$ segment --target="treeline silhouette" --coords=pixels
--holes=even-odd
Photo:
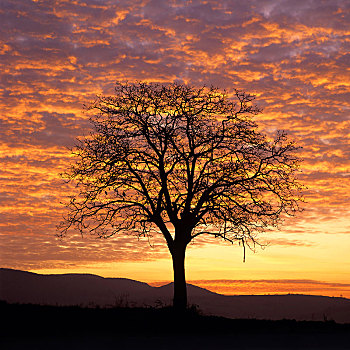
[[[65,349],[81,348],[88,349],[115,349],[134,349],[142,347],[144,349],[175,349],[179,347],[183,349],[197,348],[206,349],[221,349],[254,347],[265,348],[312,348],[347,349],[350,332],[350,324],[339,324],[327,320],[323,322],[286,320],[277,321],[249,319],[230,319],[213,316],[205,316],[194,306],[190,308],[183,314],[176,313],[172,307],[163,307],[129,308],[125,307],[105,308],[85,308],[77,306],[50,306],[27,304],[11,304],[1,301],[0,306],[4,326],[0,329],[1,349],[61,349],[63,345]]]

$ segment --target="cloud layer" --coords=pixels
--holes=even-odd
[[[350,284],[346,283],[334,283],[312,280],[292,280],[288,279],[278,280],[264,280],[191,280],[188,283],[207,289],[220,294],[229,295],[241,295],[286,294],[297,294],[320,295],[328,295],[336,297],[342,296],[343,297],[350,298]],[[161,286],[167,283],[163,282],[155,282],[150,285],[157,286]]]
[[[130,238],[119,239],[111,255],[98,252],[115,243],[79,241],[79,237],[62,245],[53,235],[63,212],[62,202],[71,190],[60,180],[59,173],[65,170],[71,160],[68,148],[74,145],[75,138],[88,132],[89,126],[83,105],[88,105],[98,93],[112,94],[115,80],[141,80],[163,82],[178,81],[195,85],[212,84],[230,90],[237,88],[256,94],[258,104],[265,111],[257,119],[265,133],[272,133],[277,129],[283,129],[304,148],[299,153],[304,159],[301,180],[307,185],[305,211],[298,221],[287,223],[284,235],[273,240],[273,244],[285,246],[313,245],[299,238],[298,229],[318,232],[332,226],[332,234],[350,233],[349,224],[339,226],[339,219],[349,216],[350,168],[350,2],[345,0],[324,1],[304,0],[198,1],[116,1],[100,0],[73,1],[63,0],[3,0],[0,5],[1,26],[0,41],[1,70],[0,161],[0,216],[1,264],[8,267],[29,268],[47,267],[51,264],[74,264],[76,260],[92,261],[139,260],[147,250],[147,242],[143,242],[143,248],[132,244]],[[160,247],[159,255],[165,254]]]

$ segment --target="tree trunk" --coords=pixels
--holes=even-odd
[[[174,280],[174,289],[173,306],[176,311],[184,311],[187,307],[187,294],[185,274],[185,256],[186,246],[175,246],[172,255],[173,262]]]

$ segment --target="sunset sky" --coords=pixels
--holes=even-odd
[[[90,125],[83,105],[89,105],[98,94],[113,95],[115,81],[179,82],[199,86],[207,84],[231,91],[236,88],[255,94],[257,103],[264,111],[255,119],[267,134],[281,128],[303,148],[299,154],[303,161],[299,178],[307,187],[303,212],[274,230],[260,236],[262,243],[270,243],[266,248],[248,253],[244,264],[242,248],[218,240],[214,243],[194,242],[187,251],[186,270],[188,281],[214,291],[230,294],[300,293],[350,297],[350,11],[350,0],[263,0],[192,1],[136,0],[132,1],[92,0],[0,0],[1,29],[0,61],[1,67],[0,157],[0,266],[42,273],[92,273],[107,277],[125,277],[159,285],[173,278],[170,254],[160,238],[154,237],[152,249],[147,240],[125,235],[106,240],[72,234],[62,240],[56,238],[56,228],[65,212],[62,203],[73,190],[59,177],[73,160],[68,148],[74,145],[76,138],[89,132]]]

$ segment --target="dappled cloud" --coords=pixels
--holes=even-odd
[[[350,225],[343,219],[349,217],[350,167],[350,2],[345,0],[323,1],[300,0],[198,1],[177,1],[145,0],[133,1],[91,0],[79,1],[57,0],[2,0],[0,5],[1,27],[0,45],[1,71],[0,158],[0,245],[2,266],[30,269],[75,265],[76,261],[104,262],[149,259],[166,256],[166,249],[162,247],[161,238],[154,237],[156,247],[150,250],[147,239],[137,242],[135,237],[118,237],[110,241],[73,237],[63,242],[55,238],[56,228],[65,212],[62,204],[74,188],[62,181],[59,174],[65,171],[73,160],[69,148],[75,144],[76,138],[89,133],[90,126],[86,109],[98,93],[112,94],[115,81],[181,82],[196,85],[213,85],[231,92],[236,88],[255,94],[263,113],[256,117],[263,132],[270,135],[283,128],[301,147],[299,154],[303,161],[299,178],[306,186],[304,212],[296,218],[287,219],[278,236],[270,240],[271,245],[314,247],[317,240],[305,241],[297,232],[325,232],[331,235],[343,234],[349,247]]]

